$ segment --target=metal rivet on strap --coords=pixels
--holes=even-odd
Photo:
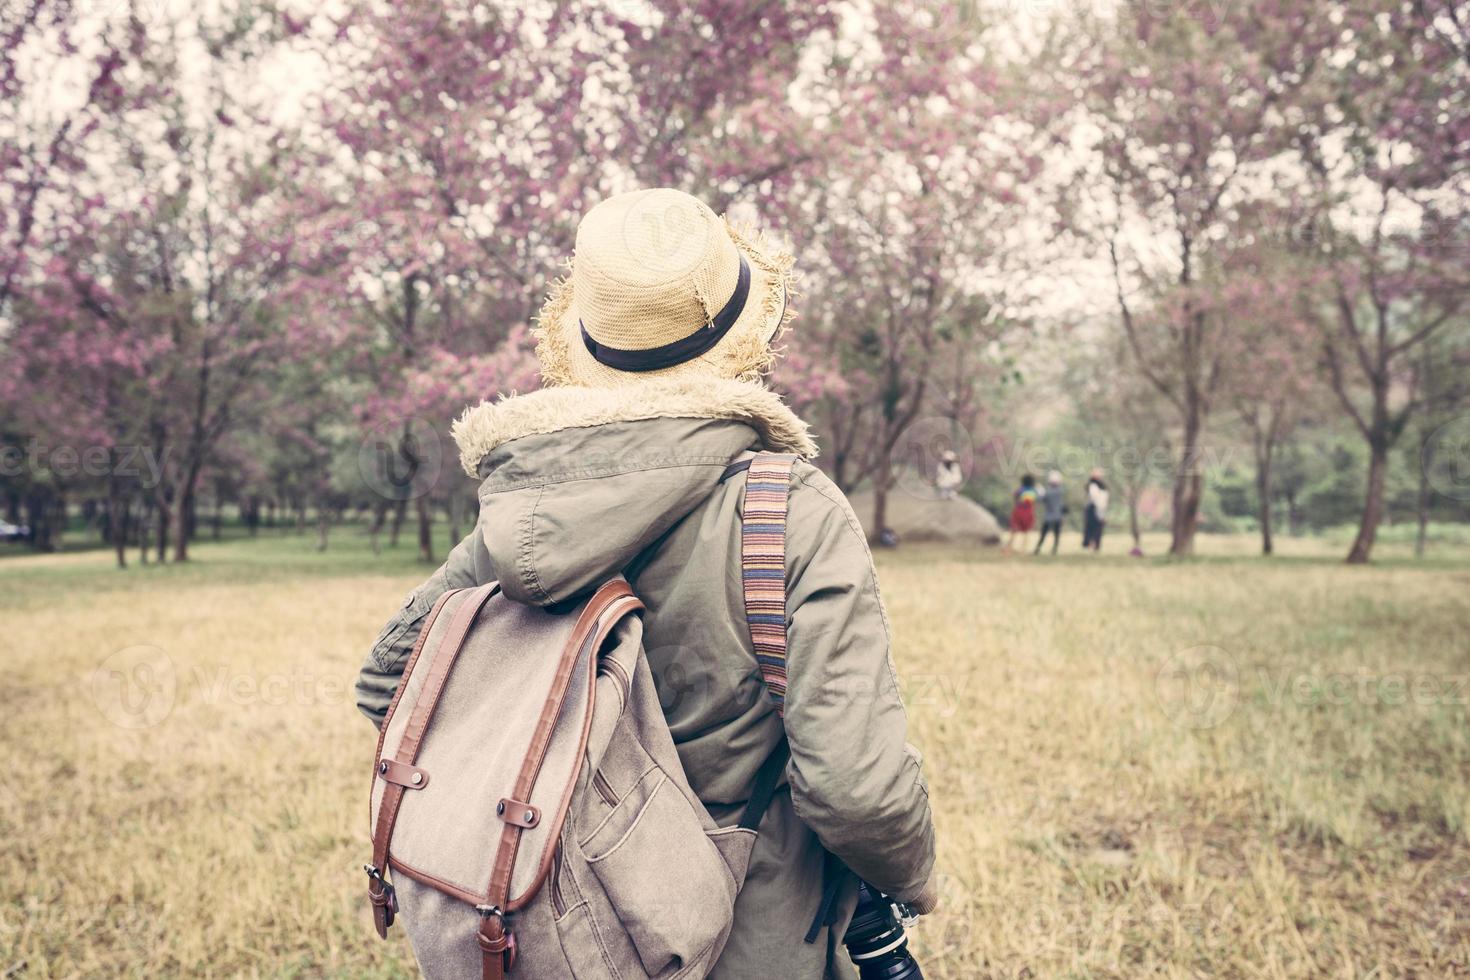
[[[389,768],[389,763],[386,761],[381,761],[379,767],[379,772],[385,774],[386,774]]]
[[[414,772],[411,778],[411,782],[415,785],[420,785],[423,781],[423,774],[420,772]]]
[[[505,806],[504,801],[500,801],[497,805],[496,811],[498,816],[503,816],[505,810]]]
[[[524,815],[524,821],[529,824],[535,822],[536,815],[533,810],[527,809]]]

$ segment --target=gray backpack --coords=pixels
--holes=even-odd
[[[687,783],[642,648],[642,603],[619,576],[570,609],[539,609],[507,600],[495,583],[445,593],[429,613],[380,733],[371,801],[373,859],[366,867],[377,932],[382,937],[400,913],[421,969],[427,977],[499,980],[509,974],[525,980],[704,977],[724,949],[760,821],[787,761],[784,739],[762,766],[739,824],[719,828]],[[749,462],[743,523],[742,570],[748,618],[763,678],[779,709],[785,692],[784,525],[792,457],[762,453]]]

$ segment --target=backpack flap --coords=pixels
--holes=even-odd
[[[521,833],[506,896],[506,910],[520,910],[534,898],[549,874],[573,794],[588,762],[589,736],[601,712],[593,710],[603,699],[622,698],[621,705],[627,701],[627,689],[616,669],[627,657],[636,658],[642,647],[642,620],[633,613],[644,609],[623,580],[616,580],[611,590],[599,590],[598,596],[616,596],[605,610],[587,618],[585,634],[572,636],[579,648],[569,689],[528,800],[541,811],[555,810],[557,819]]]
[[[384,725],[373,796],[375,842],[388,830],[387,867],[470,904],[513,910],[529,902],[549,872],[558,836],[580,768],[592,714],[597,653],[613,626],[641,605],[620,579],[605,588],[576,615],[558,615],[511,601],[492,587],[456,591],[436,610]]]

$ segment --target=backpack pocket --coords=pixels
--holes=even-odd
[[[636,950],[647,976],[657,977],[705,959],[721,947],[731,927],[737,883],[719,849],[706,835],[702,820],[681,790],[660,767],[651,767],[580,844],[584,856]]]

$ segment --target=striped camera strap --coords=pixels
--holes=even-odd
[[[787,684],[786,588],[785,573],[785,536],[791,473],[797,457],[790,454],[759,453],[750,462],[744,496],[742,524],[742,584],[748,626],[763,679],[779,713],[783,710]]]

